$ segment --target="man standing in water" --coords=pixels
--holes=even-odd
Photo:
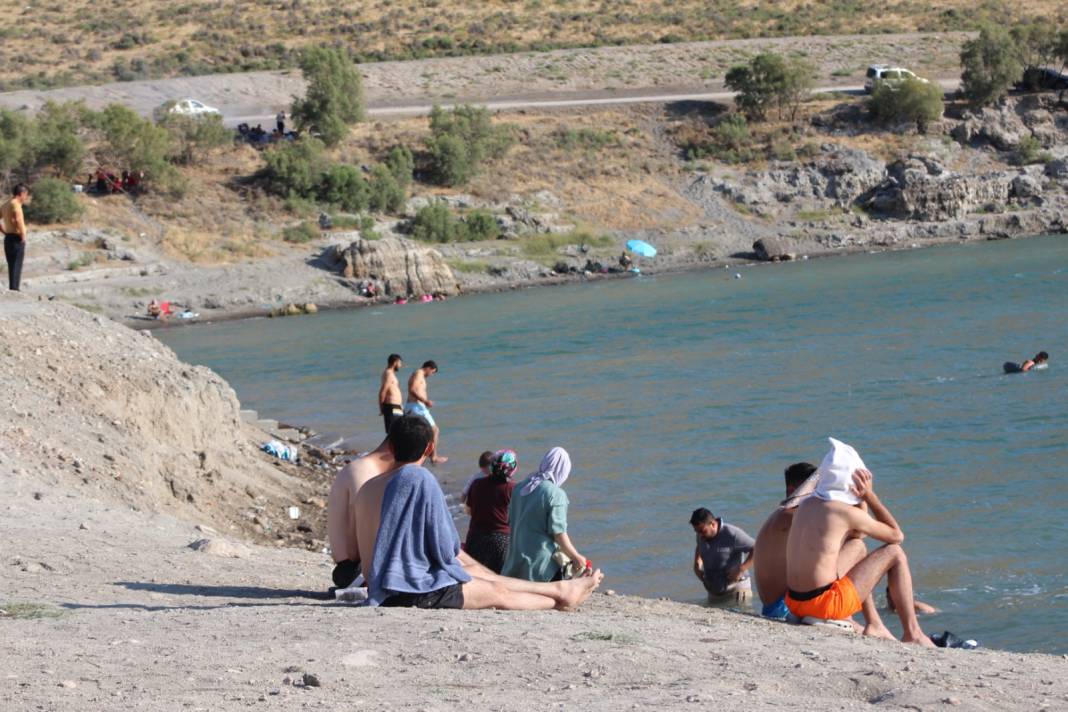
[[[387,362],[387,368],[382,372],[381,383],[378,398],[380,406],[380,412],[384,420],[385,433],[388,435],[392,422],[403,415],[402,398],[397,373],[404,365],[401,356],[394,353],[389,356]]]
[[[905,536],[896,521],[874,492],[871,474],[853,448],[832,438],[832,448],[818,468],[819,480],[813,496],[804,500],[797,509],[787,540],[787,583],[786,606],[796,617],[838,620],[848,619],[861,610],[882,577],[886,575],[895,601],[901,603],[898,612],[904,632],[902,641],[934,648],[934,644],[921,630],[915,613],[911,573],[905,553],[900,545]],[[842,548],[854,532],[886,543],[848,568],[842,562]],[[865,633],[883,636],[882,631],[866,629]],[[871,516],[861,506],[867,504]],[[869,628],[875,623],[868,619]]]
[[[724,522],[707,509],[702,507],[695,510],[689,521],[696,535],[696,544],[693,568],[694,574],[703,584],[708,594],[708,602],[713,605],[745,606],[751,601],[751,583],[748,572],[752,565],[754,540],[740,528]]]
[[[428,394],[427,377],[437,373],[438,368],[433,359],[425,362],[421,367],[413,372],[408,381],[408,401],[404,411],[404,415],[415,415],[424,419],[431,427],[433,431],[433,438],[429,455],[432,463],[439,464],[446,462],[449,458],[437,455],[440,431],[429,410],[434,405]]]

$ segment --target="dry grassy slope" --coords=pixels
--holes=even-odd
[[[262,520],[282,520],[282,508],[319,492],[306,491],[309,485],[279,470],[255,447],[263,436],[240,422],[238,401],[231,387],[208,368],[186,365],[148,332],[138,332],[75,308],[5,292],[0,297],[0,392],[4,393],[0,416],[0,468],[19,476],[34,476],[52,491],[74,491],[80,496],[95,496],[142,511],[165,512],[247,534],[263,534],[248,514],[262,510]]]
[[[983,16],[1004,20],[1039,15],[1062,23],[1068,15],[1063,3],[1056,0],[1026,0],[1022,2],[949,0],[886,0],[874,12],[869,4],[788,0],[627,0],[623,1],[561,0],[450,2],[443,0],[377,0],[339,3],[322,0],[221,1],[119,0],[103,3],[86,0],[51,0],[12,7],[0,36],[0,78],[8,88],[56,80],[69,84],[125,79],[272,68],[292,65],[293,51],[309,44],[342,43],[369,57],[403,57],[540,47],[822,34],[871,33],[972,29]]]

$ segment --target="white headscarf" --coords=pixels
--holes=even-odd
[[[571,462],[569,454],[563,448],[555,447],[546,453],[542,460],[538,470],[530,476],[527,483],[520,492],[522,496],[530,495],[543,481],[549,481],[558,486],[562,486],[569,476],[571,469]]]
[[[819,478],[814,495],[820,499],[827,501],[837,501],[850,505],[856,505],[861,501],[851,492],[853,472],[858,469],[866,469],[864,463],[854,448],[833,438],[828,438],[832,448],[825,456],[817,470]]]

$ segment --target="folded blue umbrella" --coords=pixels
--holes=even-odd
[[[652,257],[656,256],[657,252],[656,248],[644,241],[634,239],[636,240],[629,240],[626,244],[626,248],[630,251],[635,253],[643,257]]]

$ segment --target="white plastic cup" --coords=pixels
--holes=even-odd
[[[295,520],[299,519],[300,515],[300,511],[299,507],[295,506],[290,506],[288,509],[288,514],[290,519]]]

